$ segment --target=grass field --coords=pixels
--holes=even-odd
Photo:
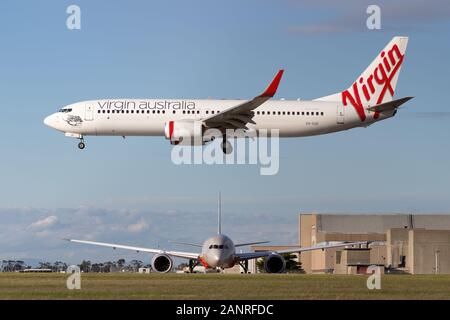
[[[200,275],[180,274],[82,274],[81,290],[67,290],[66,285],[67,276],[63,274],[16,274],[0,273],[0,299],[212,299],[216,300],[225,299],[376,299],[450,299],[450,276],[429,276],[387,275],[382,277],[381,290],[368,290],[366,286],[366,276],[313,275],[235,275],[213,274]]]

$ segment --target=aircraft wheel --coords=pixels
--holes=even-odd
[[[81,141],[80,143],[79,141],[78,148],[81,150],[85,149],[86,146],[84,142]]]
[[[230,142],[227,139],[223,139],[225,140],[221,143],[221,147],[224,154],[231,154],[233,152],[233,148]]]

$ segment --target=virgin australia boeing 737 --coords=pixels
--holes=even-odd
[[[43,122],[48,126],[80,140],[78,148],[85,149],[84,136],[164,136],[173,144],[203,145],[215,139],[218,131],[223,139],[222,150],[226,153],[232,152],[232,147],[228,139],[242,135],[257,136],[262,132],[277,130],[280,137],[300,137],[318,135],[336,132],[358,127],[366,127],[376,122],[393,117],[400,106],[412,97],[407,97],[396,100],[393,99],[401,67],[403,63],[408,41],[408,37],[394,37],[367,68],[354,82],[351,87],[341,92],[310,101],[269,100],[275,95],[284,71],[279,71],[272,82],[262,94],[248,101],[232,100],[191,100],[159,99],[153,100],[141,99],[114,99],[85,101],[65,106],[58,112],[47,117]]]
[[[261,258],[265,258],[264,269],[269,273],[282,273],[285,269],[285,260],[282,255],[290,253],[298,253],[315,250],[321,250],[329,248],[335,248],[367,244],[367,242],[335,243],[335,244],[293,248],[287,250],[240,253],[236,253],[236,247],[241,247],[256,244],[267,243],[267,241],[240,243],[235,244],[228,236],[222,234],[221,227],[221,201],[219,195],[218,216],[218,234],[208,239],[203,244],[181,243],[177,243],[202,248],[201,253],[170,251],[116,244],[82,240],[66,239],[71,242],[98,246],[109,247],[115,249],[123,249],[154,254],[151,262],[152,270],[161,273],[167,273],[171,271],[173,266],[173,257],[187,259],[188,258],[191,272],[196,265],[201,264],[207,269],[214,269],[218,268],[223,269],[230,268],[239,263],[247,274],[248,260]]]

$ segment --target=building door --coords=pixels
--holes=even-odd
[[[343,105],[342,104],[338,104],[337,109],[337,124],[344,124],[345,122],[345,109]]]
[[[436,251],[435,252],[435,274],[440,274],[440,251],[438,250]]]
[[[91,121],[93,120],[94,108],[92,104],[86,104],[85,107],[85,120],[87,121]]]

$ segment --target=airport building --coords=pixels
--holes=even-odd
[[[431,274],[450,274],[450,215],[402,214],[331,214],[302,213],[299,216],[299,247],[306,247],[328,243],[347,241],[352,242],[367,241],[369,245],[363,245],[356,248],[340,248],[310,251],[302,253],[299,258],[306,273],[320,273],[351,274],[366,273],[368,267],[374,265],[382,267],[386,273]],[[276,250],[276,247],[260,246],[253,246],[252,251],[269,250]],[[257,272],[254,266],[252,271]]]

